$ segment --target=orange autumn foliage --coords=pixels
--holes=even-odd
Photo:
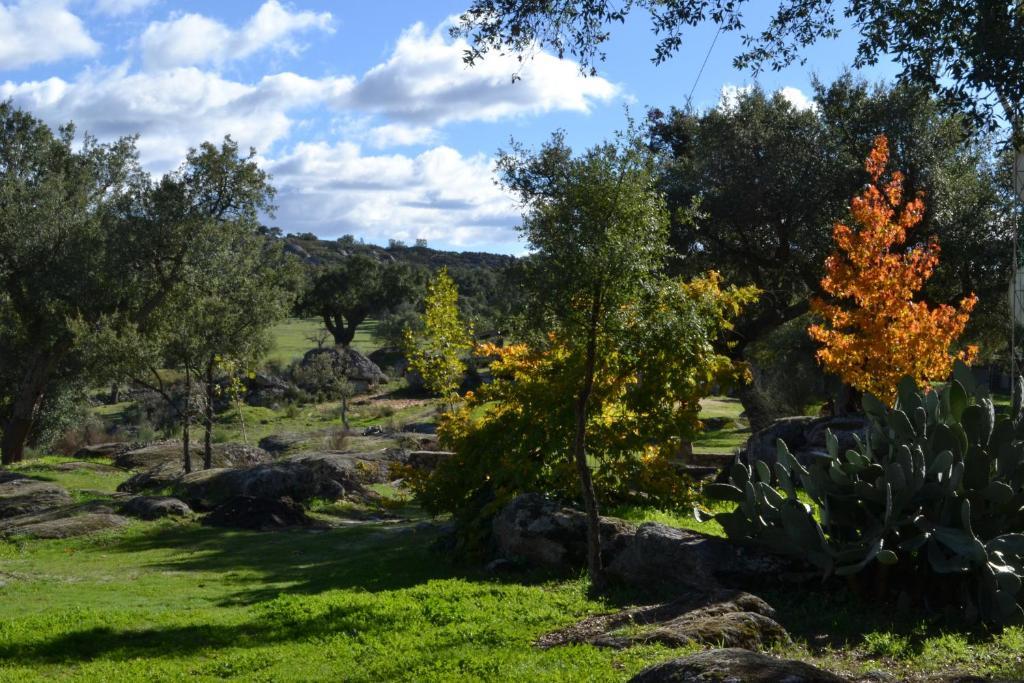
[[[925,207],[921,194],[904,202],[903,175],[894,170],[887,181],[883,178],[889,158],[888,139],[879,134],[864,165],[872,183],[850,203],[856,229],[837,222],[833,234],[837,250],[826,259],[826,275],[820,283],[832,300],[813,299],[811,308],[824,318],[826,323],[809,326],[809,336],[822,344],[816,355],[826,370],[841,377],[847,384],[891,403],[895,397],[897,384],[903,376],[912,376],[918,385],[927,389],[929,381],[947,378],[955,358],[970,362],[978,350],[973,346],[953,355],[951,345],[961,334],[978,299],[973,294],[963,299],[957,308],[946,304],[933,307],[914,298],[932,274],[939,259],[939,245],[934,238],[909,250],[903,248],[908,234],[922,219]]]

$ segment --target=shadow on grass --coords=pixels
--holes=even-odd
[[[175,556],[143,565],[157,571],[196,572],[197,578],[213,573],[228,584],[229,596],[217,605],[247,607],[245,612],[225,612],[228,623],[179,624],[147,628],[91,626],[42,640],[0,643],[0,660],[24,664],[66,664],[99,659],[163,658],[228,648],[255,648],[280,643],[299,642],[356,633],[360,642],[402,631],[421,634],[424,618],[442,624],[461,619],[458,606],[494,602],[493,613],[502,603],[502,585],[539,583],[551,577],[530,573],[497,577],[486,574],[478,565],[460,565],[432,548],[438,532],[397,525],[371,525],[320,532],[302,531],[267,533],[235,531],[190,525],[157,527],[142,536],[124,538],[104,547],[107,553],[124,554],[174,549]],[[425,586],[429,581],[462,578],[469,583],[436,589]],[[238,616],[245,620],[240,623],[229,623]],[[231,584],[236,582],[238,590],[231,593]]]

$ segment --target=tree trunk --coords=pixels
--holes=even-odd
[[[183,470],[186,474],[191,472],[190,436],[191,410],[191,376],[190,369],[186,366],[185,377],[185,399],[183,415],[183,426],[182,430],[183,446]]]
[[[601,305],[601,298],[599,292],[594,301],[592,309],[584,372],[583,385],[577,398],[575,409],[576,425],[573,452],[580,480],[581,489],[587,520],[587,565],[592,587],[597,590],[603,590],[606,584],[601,557],[600,534],[600,519],[592,477],[586,454],[586,426],[590,398],[592,393],[596,361],[597,328]]]
[[[358,326],[365,320],[365,316],[344,316],[340,314],[332,314],[324,310],[322,317],[325,326],[333,337],[335,346],[348,347],[354,338]]]
[[[213,467],[212,458],[212,433],[214,421],[214,386],[213,382],[214,378],[215,357],[211,355],[208,361],[206,369],[206,388],[205,416],[204,425],[205,429],[204,438],[204,469],[210,469]]]
[[[2,440],[0,440],[0,463],[5,465],[23,461],[24,449],[39,407],[44,397],[46,385],[57,362],[62,355],[62,346],[57,348],[36,357],[26,371],[18,389],[17,394],[11,408],[10,416],[4,425]]]
[[[773,420],[773,416],[771,411],[760,394],[751,382],[738,387],[737,393],[750,427],[751,433],[755,433],[770,426]]]

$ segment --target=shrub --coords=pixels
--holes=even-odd
[[[864,396],[864,408],[871,422],[867,442],[840,454],[837,439],[828,433],[828,458],[807,468],[796,461],[780,439],[774,468],[759,460],[752,466],[734,463],[730,483],[706,486],[708,496],[738,502],[735,510],[714,515],[731,538],[765,544],[777,552],[801,557],[828,575],[850,576],[888,565],[894,568],[876,573],[905,576],[916,591],[925,576],[932,576],[943,591],[955,597],[967,617],[1001,624],[1024,617],[1020,604],[1024,560],[1024,510],[1024,425],[1005,417],[996,419],[993,404],[964,363],[957,362],[951,382],[940,391],[920,391],[909,376],[900,382],[895,407],[890,408],[869,394]],[[813,499],[815,509],[797,499],[798,485]]]

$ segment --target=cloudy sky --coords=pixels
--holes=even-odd
[[[654,42],[645,23],[635,20],[616,33],[598,77],[582,77],[574,63],[541,52],[524,68],[512,57],[490,57],[477,67],[465,68],[461,58],[465,45],[448,37],[447,28],[468,0],[384,0],[337,3],[315,0],[278,0],[210,3],[175,0],[0,0],[0,95],[55,125],[70,120],[103,140],[137,132],[142,162],[155,174],[177,167],[189,147],[230,134],[245,146],[254,146],[278,190],[278,214],[267,222],[290,232],[310,231],[329,239],[349,233],[374,243],[425,238],[432,246],[516,253],[523,250],[516,237],[517,207],[493,182],[493,157],[512,137],[535,146],[557,128],[565,129],[572,145],[585,148],[623,125],[625,108],[640,117],[649,106],[683,105],[715,36],[713,28],[695,29],[674,61],[656,68],[649,62]],[[853,35],[814,48],[805,64],[758,78],[765,89],[781,89],[797,106],[806,106],[812,74],[829,81],[853,58]],[[740,48],[739,35],[720,35],[692,97],[695,106],[710,107],[754,81],[750,75],[731,69],[730,59]],[[747,26],[757,29],[766,17],[751,15]],[[887,76],[885,69],[866,74],[871,78]],[[771,3],[751,3],[763,12]]]

